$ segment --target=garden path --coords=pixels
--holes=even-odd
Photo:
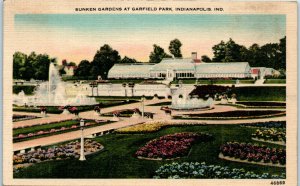
[[[190,122],[202,124],[233,124],[250,123],[272,121],[282,121],[287,120],[285,116],[269,118],[250,119],[230,120],[172,120],[170,116],[166,115],[164,111],[160,110],[160,106],[145,106],[145,111],[155,113],[153,121],[171,121],[175,123],[190,123]],[[15,143],[13,145],[13,149],[14,151],[31,148],[31,147],[44,146],[66,141],[80,138],[80,130],[74,131],[41,138]],[[120,128],[145,122],[150,120],[146,119],[139,118],[135,119],[131,118],[121,118],[121,120],[110,124],[85,129],[84,134],[86,136],[102,132]],[[74,115],[54,115],[46,118],[35,119],[22,122],[14,122],[14,128],[17,123],[19,125],[24,124],[22,125],[36,124],[42,119],[49,122],[59,119],[70,117],[71,120]],[[101,113],[111,112],[115,110],[130,109],[139,108],[141,111],[141,103],[139,102],[125,105],[106,108],[101,109]],[[237,110],[237,108],[232,106],[216,105],[215,109],[203,111],[195,111],[198,112],[204,113],[213,112],[221,112],[233,110]],[[86,111],[79,114],[80,118],[91,119],[109,119],[106,117],[96,116],[94,111]],[[146,100],[144,104],[153,104],[168,101],[164,99],[165,100]],[[171,114],[180,114],[185,113],[182,111],[176,111]],[[113,117],[108,118],[110,119]]]
[[[76,130],[78,131],[74,131],[61,134],[54,135],[36,139],[15,143],[13,145],[13,151],[19,151],[17,150],[27,149],[32,147],[45,146],[70,140],[80,138],[81,134],[81,130]],[[96,127],[88,128],[84,130],[84,136],[89,136],[89,135],[98,133],[114,129],[122,128],[123,127],[138,124],[147,121],[147,119],[142,119],[142,118],[134,120],[130,118],[123,118],[122,120],[114,123],[109,124]]]
[[[72,114],[65,115],[61,114],[49,114],[48,117],[34,119],[32,120],[27,120],[15,122],[13,124],[13,128],[15,128],[27,126],[32,126],[46,123],[59,122],[65,120],[75,119],[76,117]],[[117,106],[105,108],[101,109],[101,113],[107,113],[116,110],[130,109],[139,108],[141,109],[141,102],[136,102],[138,103],[134,103]],[[100,117],[96,115],[94,111],[87,111],[79,113],[79,117],[81,117],[87,119],[92,119],[107,120],[112,118],[106,117]],[[168,100],[164,99],[154,99],[152,100],[145,100],[145,104],[152,104],[169,101]],[[21,112],[12,112],[15,113],[26,115],[31,115],[35,114],[39,115],[39,113]]]

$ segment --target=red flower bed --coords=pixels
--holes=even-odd
[[[157,139],[152,140],[138,150],[135,154],[135,156],[140,157],[156,159],[162,158],[163,159],[167,159],[180,157],[185,156],[187,155],[190,149],[192,144],[197,141],[203,141],[203,142],[212,140],[212,136],[208,134],[200,133],[201,134],[194,133],[190,133],[186,132],[184,133],[179,133],[167,135],[161,137]]]
[[[220,147],[220,151],[223,155],[224,156],[228,156],[234,158],[236,158],[242,160],[248,160],[250,163],[251,161],[258,162],[268,163],[272,162],[274,164],[278,164],[279,162],[282,166],[286,164],[286,150],[284,149],[274,148],[270,148],[266,146],[262,146],[250,144],[233,142],[229,142],[225,144],[224,144]]]

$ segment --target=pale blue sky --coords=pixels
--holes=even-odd
[[[285,15],[224,15],[178,14],[71,14],[17,14],[15,17],[15,24],[19,45],[18,50],[24,51],[32,50],[49,53],[59,58],[68,59],[78,62],[82,59],[92,59],[93,55],[100,46],[104,44],[109,44],[114,48],[118,50],[122,56],[126,55],[143,61],[147,61],[153,44],[158,44],[167,50],[170,40],[177,38],[183,42],[182,50],[184,57],[188,57],[191,52],[195,51],[202,55],[204,54],[212,56],[212,52],[211,47],[223,40],[227,41],[230,37],[238,43],[247,46],[247,47],[254,43],[263,44],[273,42],[278,42],[279,39],[285,36]],[[40,43],[32,40],[40,39]]]

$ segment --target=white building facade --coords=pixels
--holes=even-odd
[[[155,79],[165,79],[169,80],[178,79],[204,78],[251,78],[251,69],[248,62],[237,62],[207,63],[201,62],[198,60],[190,58],[188,59],[171,58],[169,59],[163,59],[160,63],[156,64],[117,64],[112,67],[108,74],[108,78],[118,79],[127,78]]]

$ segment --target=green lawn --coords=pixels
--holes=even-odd
[[[16,129],[13,131],[13,135],[16,136],[19,134],[26,134],[41,131],[39,130],[48,131],[54,128],[56,129],[60,129],[62,127],[69,127],[69,128],[73,125],[77,125],[77,128],[73,129],[64,130],[55,132],[56,133],[49,133],[41,135],[34,136],[27,138],[14,139],[13,142],[18,142],[40,138],[48,136],[55,135],[72,131],[79,130],[79,121],[68,121],[64,122],[61,122],[53,124],[48,125],[44,125],[31,127],[20,129]],[[104,122],[100,123],[95,123],[95,121],[91,120],[86,120],[86,122],[88,122],[93,123],[90,125],[85,127],[85,128],[89,128],[107,124],[112,123],[111,121]]]
[[[264,83],[267,84],[285,84],[286,83],[286,79],[266,79]]]
[[[251,134],[257,129],[246,127],[241,127],[238,125],[207,125],[205,126],[196,126],[174,127],[166,128],[154,133],[144,134],[110,134],[100,137],[94,139],[104,145],[104,151],[88,156],[87,161],[81,162],[77,160],[51,161],[37,164],[24,169],[19,172],[14,174],[14,178],[152,178],[155,170],[165,163],[176,162],[181,162],[185,161],[192,162],[198,161],[216,165],[227,166],[231,168],[243,168],[248,171],[252,171],[259,174],[266,172],[273,174],[280,174],[285,172],[285,168],[281,168],[248,164],[226,161],[218,158],[220,144],[230,141],[248,142],[262,144],[261,142],[255,142],[251,140]],[[192,148],[188,157],[170,161],[167,160],[161,161],[141,160],[134,157],[133,154],[142,146],[150,140],[168,134],[178,133],[176,132],[207,132],[213,135],[215,139],[214,141],[205,143],[196,143]],[[282,147],[282,146],[266,144],[271,147]]]
[[[13,109],[13,111],[19,111],[23,112],[21,111],[28,112],[40,112],[40,108],[38,106],[37,108],[31,107],[18,106],[14,106]],[[61,111],[58,106],[46,106],[47,110],[47,113],[52,113],[57,114],[62,113],[62,109]],[[92,105],[88,105],[84,106],[76,106],[79,112],[84,111],[93,110],[94,108],[94,106]]]
[[[129,99],[118,97],[119,98],[107,97],[96,97],[96,101],[98,102],[100,107],[103,108],[114,106],[123,105],[123,104],[134,103],[141,98],[127,98]],[[20,106],[14,106],[13,109],[13,111],[29,112],[40,112],[40,108],[38,106],[37,108]],[[57,114],[62,113],[62,111],[61,109],[60,111],[58,106],[46,106],[47,110],[47,113],[52,113]],[[95,106],[96,105],[87,105],[85,106],[75,106],[77,107],[79,112],[93,110]]]
[[[171,102],[161,102],[159,103],[158,103],[147,105],[148,106],[170,106],[171,104]]]
[[[275,117],[282,116],[286,114],[284,111],[276,110],[236,110],[232,111],[222,112],[210,113],[190,114],[185,114],[174,116],[172,117],[175,119],[199,119],[206,120],[231,119],[229,120],[236,119],[247,119],[262,118]]]
[[[20,134],[24,134],[36,132],[43,130],[48,130],[56,128],[67,127],[69,127],[73,125],[79,124],[79,121],[74,120],[70,120],[70,121],[59,122],[57,123],[41,125],[31,127],[23,128],[14,129],[13,132],[13,136],[16,136]]]
[[[286,99],[286,87],[277,87],[274,86],[270,87],[237,87],[231,90],[228,95],[230,96],[231,94],[235,93],[237,96],[237,100],[240,101],[285,101]]]
[[[110,83],[116,84],[131,83],[129,82],[136,83],[134,84],[140,83],[146,80],[143,79],[111,79],[107,81]]]

